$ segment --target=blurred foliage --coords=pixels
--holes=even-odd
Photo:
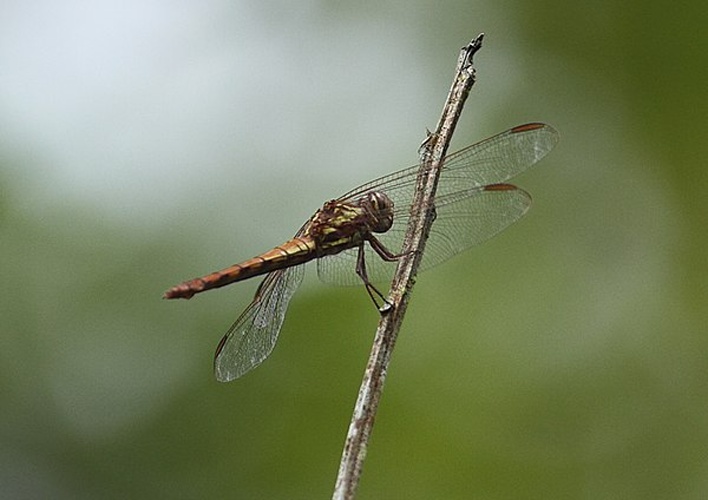
[[[705,248],[708,243],[704,127],[707,118],[705,5],[695,1],[676,8],[661,2],[545,2],[368,3],[355,9],[340,3],[250,5],[207,2],[198,9],[155,3],[152,16],[179,21],[158,40],[168,48],[186,36],[190,49],[158,60],[164,79],[155,82],[126,70],[130,91],[107,85],[74,114],[53,108],[59,83],[69,79],[68,61],[94,75],[121,67],[150,67],[151,47],[140,47],[131,66],[125,60],[62,53],[75,23],[99,50],[108,37],[91,18],[73,18],[71,5],[40,10],[3,6],[3,40],[27,40],[26,54],[48,53],[46,61],[19,54],[23,64],[49,67],[57,79],[42,79],[34,106],[19,107],[20,86],[0,85],[0,248],[4,281],[2,299],[0,492],[4,498],[319,498],[331,495],[342,445],[377,318],[362,288],[329,289],[310,279],[293,301],[276,351],[259,369],[232,384],[218,385],[211,375],[211,355],[220,336],[248,302],[256,284],[243,284],[178,303],[160,301],[164,288],[281,243],[325,199],[410,162],[426,127],[435,124],[460,47],[481,30],[488,34],[477,62],[478,78],[456,139],[458,146],[525,121],[546,120],[562,132],[561,144],[538,168],[518,180],[537,200],[530,216],[493,241],[419,277],[390,372],[360,488],[360,498],[703,498],[707,495],[708,363]],[[109,40],[119,47],[138,30],[167,29],[130,2],[118,16],[95,7],[91,14],[117,20]],[[57,144],[80,154],[97,145],[90,138],[121,138],[72,171],[60,168]],[[22,35],[40,14],[67,28],[46,48],[45,24]],[[122,176],[107,167],[121,153],[140,166]],[[37,125],[52,108],[57,128],[52,136]],[[107,190],[95,191],[81,179],[96,175]],[[196,152],[181,166],[182,146],[192,143]],[[381,51],[355,52],[364,39]],[[155,135],[139,133],[145,122],[156,124]],[[210,119],[219,110],[230,122]]]

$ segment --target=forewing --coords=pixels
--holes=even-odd
[[[557,144],[559,137],[558,132],[551,126],[538,123],[531,123],[513,128],[451,154],[444,159],[436,196],[441,197],[448,194],[462,192],[488,185],[503,183],[527,169],[546,155]],[[416,165],[372,181],[356,188],[342,196],[342,200],[356,200],[371,191],[382,191],[393,200],[397,216],[407,216],[412,201],[420,165]]]
[[[227,332],[220,342],[215,355],[214,367],[216,379],[221,382],[228,382],[240,377],[257,366],[269,356],[274,347],[284,320],[289,302],[302,281],[305,267],[301,265],[275,271],[268,274],[259,287],[252,302]]]

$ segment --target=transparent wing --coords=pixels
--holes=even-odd
[[[259,287],[252,302],[227,332],[217,347],[214,364],[216,379],[221,382],[228,382],[240,377],[257,366],[269,356],[275,345],[285,317],[289,302],[302,281],[304,274],[304,266],[300,265],[269,273]]]
[[[513,128],[451,154],[445,157],[436,194],[437,198],[454,193],[462,192],[492,184],[503,183],[527,169],[545,156],[557,143],[559,139],[558,132],[551,126],[539,123],[530,123]],[[355,200],[372,191],[383,191],[394,203],[398,217],[407,215],[412,202],[419,169],[419,165],[415,165],[364,184],[343,195],[339,200],[346,201]]]
[[[433,224],[421,264],[421,271],[439,264],[470,247],[475,246],[491,238],[524,216],[531,206],[531,196],[525,191],[514,186],[505,184],[502,189],[485,189],[449,194],[436,200],[436,210],[438,217]]]
[[[228,382],[240,377],[260,364],[270,355],[277,341],[287,310],[290,300],[299,287],[304,276],[304,266],[300,265],[274,271],[268,274],[260,284],[251,303],[226,333],[217,346],[214,362],[215,378],[221,382]],[[302,235],[308,222],[305,222],[296,233],[295,238]]]
[[[422,271],[441,263],[455,255],[492,237],[522,217],[531,206],[531,196],[524,191],[509,184],[499,189],[476,188],[456,193],[452,193],[436,198],[436,219],[433,224],[423,257],[420,269]],[[355,272],[357,256],[357,249],[350,249],[335,255],[328,256],[318,259],[318,274],[321,280],[328,283],[342,285],[361,285],[361,280]],[[390,282],[397,264],[384,261],[366,244],[366,264],[369,277],[372,282]],[[395,253],[399,253],[404,240],[408,217],[394,218],[394,226],[379,239],[386,241],[387,247]]]
[[[445,158],[435,198],[437,218],[433,225],[422,264],[423,269],[444,261],[459,252],[491,237],[521,217],[530,205],[530,197],[522,190],[486,190],[485,186],[500,184],[524,171],[544,157],[558,143],[559,135],[550,125],[531,123],[513,128],[449,155]],[[420,166],[416,165],[364,184],[343,195],[340,200],[353,201],[372,191],[384,192],[394,203],[394,224],[388,232],[376,236],[392,253],[400,253],[410,215],[410,211]],[[358,249],[351,249],[335,255],[318,259],[318,274],[324,282],[356,286],[361,281],[354,272]],[[376,282],[389,281],[397,264],[384,262],[367,244],[366,249],[366,263],[370,279]]]

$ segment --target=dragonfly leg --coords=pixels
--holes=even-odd
[[[374,285],[370,281],[366,269],[364,245],[363,241],[359,246],[358,250],[356,271],[357,273],[364,283],[366,290],[379,312],[384,313],[388,311],[392,308],[392,305]],[[376,298],[378,296],[383,302],[380,306]]]
[[[367,238],[372,248],[384,261],[389,262],[396,262],[407,253],[393,254],[381,241],[371,234],[369,234]]]

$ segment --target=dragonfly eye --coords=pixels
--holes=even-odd
[[[367,194],[362,205],[367,210],[368,214],[371,218],[371,231],[381,233],[388,231],[391,227],[393,223],[393,202],[384,192],[375,191]]]

